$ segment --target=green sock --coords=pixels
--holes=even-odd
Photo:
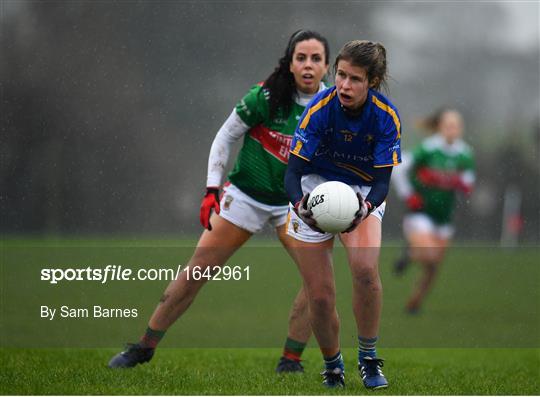
[[[155,349],[158,344],[163,337],[166,331],[153,330],[149,326],[146,330],[145,334],[141,337],[140,341],[140,345],[145,348],[151,348]]]
[[[294,340],[290,338],[287,338],[283,352],[283,357],[293,360],[298,362],[301,361],[301,356],[305,347],[306,347],[306,343],[301,342]]]

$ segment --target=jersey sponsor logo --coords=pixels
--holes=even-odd
[[[373,162],[374,160],[373,155],[361,155],[341,152],[335,151],[331,152],[328,148],[318,148],[315,154],[315,157],[322,156],[326,156],[334,160],[346,161],[363,162]]]
[[[302,135],[300,134],[304,132],[302,129],[299,133],[295,134],[295,138],[297,141],[301,141],[303,144],[307,143],[307,139]]]
[[[400,150],[400,143],[397,143],[387,149],[389,150],[387,151],[391,152],[395,151]]]
[[[325,148],[317,148],[317,149],[314,155],[316,157],[327,155],[329,153],[329,149]]]
[[[251,114],[251,112],[248,107],[243,98],[240,102],[239,106],[239,110],[240,110],[246,114],[248,116],[252,115]]]
[[[251,130],[249,136],[256,141],[260,143],[266,152],[267,152],[286,165],[289,157],[289,151],[292,140],[292,136],[275,131],[273,131],[262,125],[258,125]]]

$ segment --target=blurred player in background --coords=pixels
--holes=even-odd
[[[401,275],[411,262],[418,262],[422,268],[422,274],[407,303],[406,308],[408,312],[415,313],[419,310],[428,292],[433,285],[437,272],[454,233],[452,219],[456,198],[456,193],[461,192],[470,195],[475,179],[473,153],[470,147],[461,139],[464,129],[462,115],[454,109],[444,108],[439,110],[422,122],[424,128],[435,133],[423,141],[411,154],[404,153],[402,166],[397,169],[393,178],[399,197],[405,201],[408,211],[403,220],[403,230],[408,245],[400,259],[395,262],[394,269],[396,274]]]
[[[382,303],[382,287],[378,269],[381,242],[382,222],[392,169],[400,163],[401,124],[397,110],[389,100],[378,91],[387,79],[386,50],[382,44],[368,41],[355,40],[344,45],[334,62],[335,86],[317,94],[305,111],[295,132],[285,179],[285,186],[291,203],[287,231],[294,239],[294,258],[303,279],[309,306],[309,318],[324,360],[323,383],[329,387],[344,387],[344,364],[340,349],[339,332],[340,323],[336,309],[336,294],[332,258],[334,235],[320,231],[307,206],[310,192],[318,185],[328,180],[340,181],[352,186],[358,195],[360,208],[350,228],[338,236],[346,250],[351,274],[353,293],[352,305],[358,331],[358,367],[365,387],[372,389],[386,388],[388,383],[381,370],[383,363],[376,352]]]
[[[283,245],[288,249],[292,240],[286,233],[285,226],[288,209],[288,202],[283,183],[293,133],[300,117],[309,101],[320,91],[325,89],[322,79],[327,72],[329,63],[329,47],[326,39],[315,31],[299,30],[291,36],[284,54],[274,72],[262,83],[253,86],[239,103],[219,130],[213,142],[209,155],[206,193],[200,207],[200,221],[206,230],[202,233],[188,267],[199,266],[201,271],[210,266],[223,265],[252,235],[261,231],[266,224],[273,227]],[[112,358],[108,366],[115,368],[131,367],[149,361],[167,329],[186,311],[207,279],[203,277],[197,281],[182,272],[178,279],[170,283],[149,321],[147,330],[138,343],[128,344],[127,349]],[[299,334],[298,339],[307,340],[311,333],[304,295],[300,295],[291,315],[295,320],[289,335]],[[219,192],[233,145],[243,138],[243,145],[220,198]],[[280,367],[282,371],[301,371],[302,367],[298,361],[286,360]]]

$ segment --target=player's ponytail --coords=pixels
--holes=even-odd
[[[264,87],[269,93],[269,110],[270,118],[276,117],[278,113],[278,109],[282,110],[284,118],[287,118],[290,113],[296,92],[296,86],[294,76],[290,71],[290,65],[292,62],[296,44],[302,41],[311,39],[315,39],[323,44],[325,51],[325,63],[329,64],[329,47],[327,39],[322,36],[318,32],[306,30],[299,30],[291,35],[284,56],[279,59],[279,62],[273,73],[265,80]]]

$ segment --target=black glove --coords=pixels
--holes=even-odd
[[[326,233],[320,229],[316,225],[316,220],[312,218],[313,212],[307,208],[307,204],[309,199],[309,193],[304,195],[302,199],[294,205],[294,210],[296,214],[300,217],[305,224],[306,224],[313,230],[320,233]]]
[[[344,233],[349,233],[353,231],[361,222],[369,216],[369,214],[376,208],[369,202],[364,200],[360,194],[356,192],[359,203],[359,210],[355,213],[355,217],[350,227],[345,230]]]

